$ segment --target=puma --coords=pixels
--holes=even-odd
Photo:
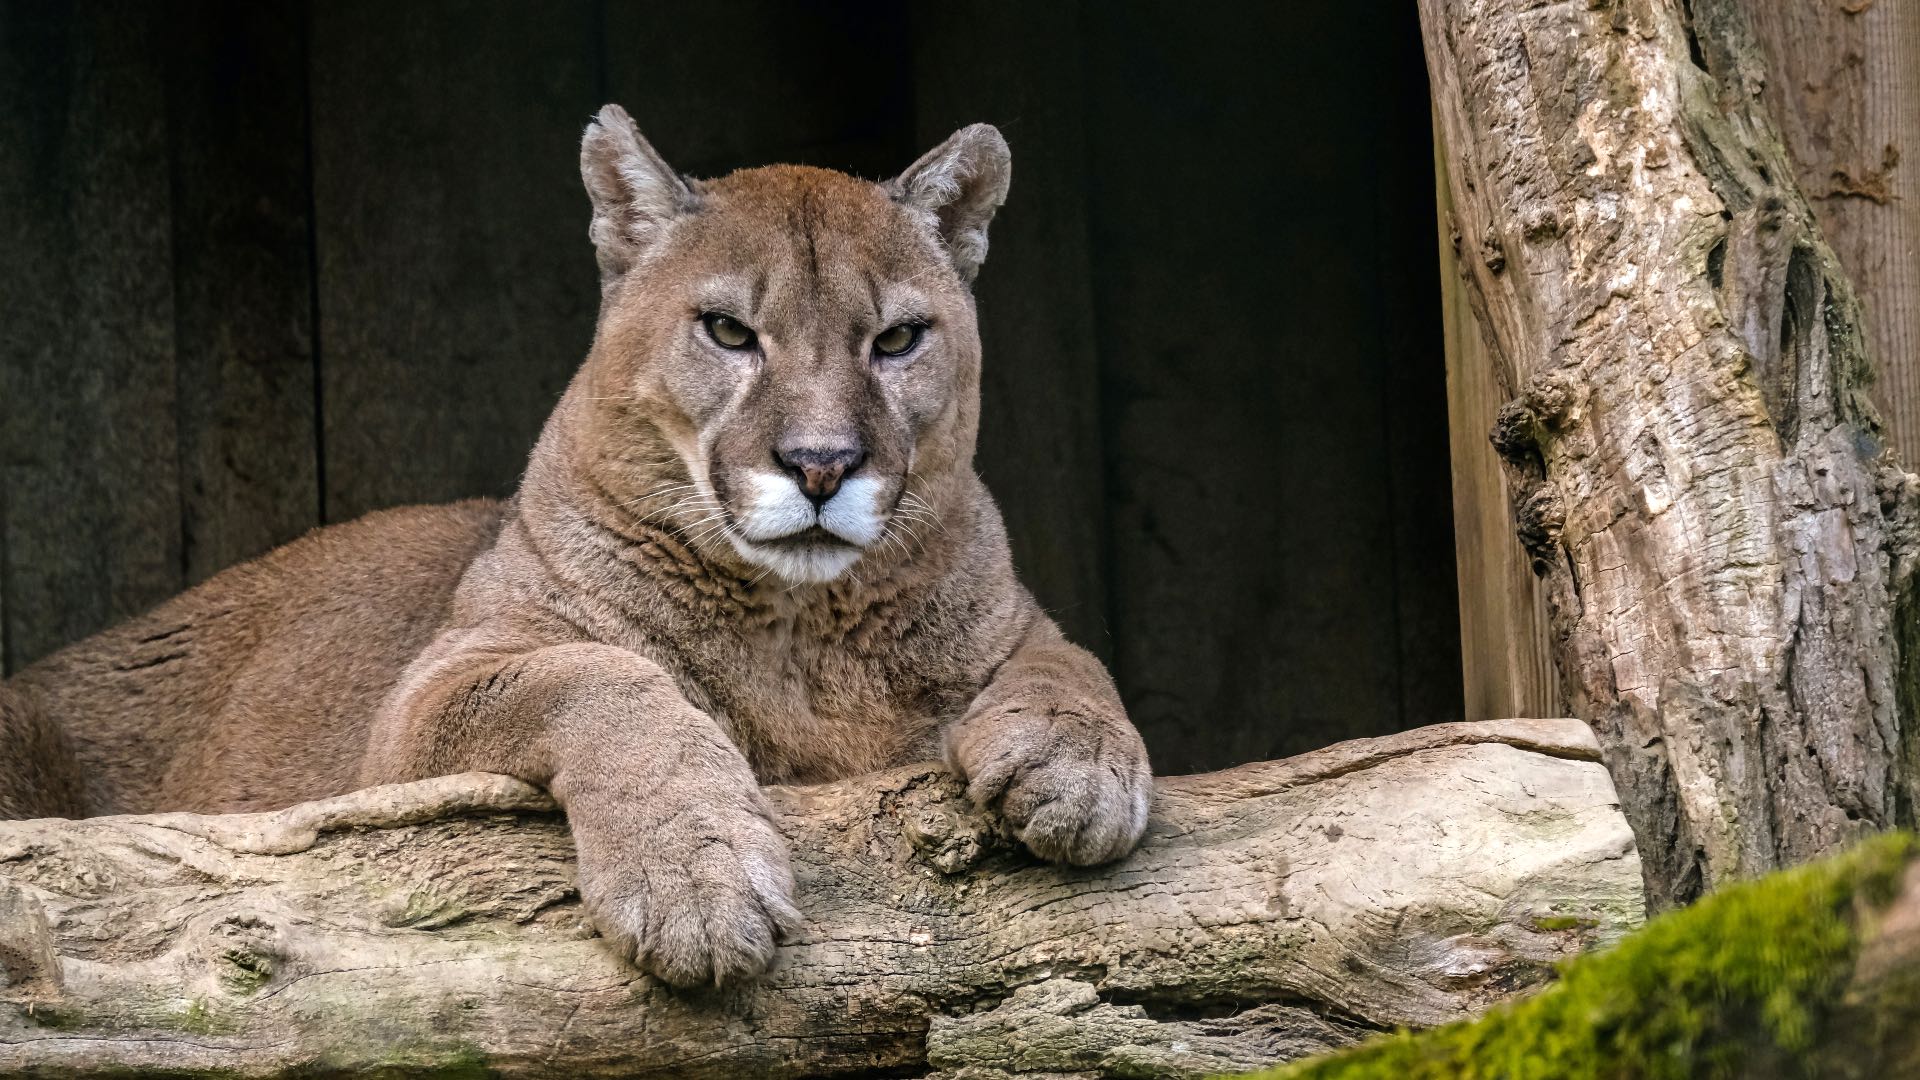
[[[581,159],[602,283],[602,307],[589,355],[551,416],[512,499],[390,510],[324,529],[216,577],[148,613],[41,660],[0,687],[0,817],[263,810],[368,786],[470,770],[496,770],[546,787],[565,810],[577,847],[580,896],[598,931],[640,967],[676,985],[722,982],[761,973],[797,919],[789,857],[757,784],[819,782],[943,754],[976,801],[1041,858],[1085,865],[1123,857],[1144,832],[1152,783],[1145,751],[1102,664],[1066,639],[1015,579],[999,512],[973,470],[981,358],[970,286],[986,254],[988,224],[1009,188],[1009,149],[992,126],[968,126],[884,185],[817,168],[774,165],[696,181],[671,171],[618,106],[606,106],[585,131]]]

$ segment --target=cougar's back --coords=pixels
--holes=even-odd
[[[220,574],[149,612],[48,656],[0,686],[0,816],[103,814],[171,810],[222,812],[265,809],[351,790],[367,725],[401,671],[441,625],[466,565],[493,543],[505,510],[499,502],[470,502],[390,510],[324,529]]]

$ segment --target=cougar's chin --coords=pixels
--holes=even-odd
[[[835,580],[849,569],[863,554],[863,548],[848,543],[817,528],[810,528],[803,533],[769,542],[755,542],[736,535],[730,536],[734,548],[742,558],[791,583],[823,583]]]

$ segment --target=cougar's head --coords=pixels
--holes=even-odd
[[[592,235],[602,272],[603,307],[585,384],[591,399],[595,482],[628,511],[674,528],[692,544],[797,582],[831,581],[888,539],[890,522],[933,512],[923,504],[942,476],[970,465],[977,420],[980,355],[970,284],[985,255],[988,220],[1005,198],[1011,168],[1006,144],[995,129],[981,124],[961,130],[893,181],[877,184],[823,169],[789,166],[746,169],[716,180],[688,180],[668,167],[618,106],[607,106],[586,130],[581,167],[593,205]]]

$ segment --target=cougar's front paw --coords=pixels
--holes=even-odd
[[[969,797],[984,810],[997,811],[1032,852],[1051,861],[1090,865],[1114,860],[1133,850],[1145,828],[1152,790],[1151,774],[1141,737],[1123,717],[1089,716],[1085,712],[1044,705],[1011,705],[968,718],[957,729],[949,749],[953,764],[967,776]]]
[[[695,808],[689,808],[651,829],[643,824],[622,836],[597,827],[591,842],[574,826],[580,853],[580,890],[591,920],[616,950],[644,970],[677,986],[716,984],[758,976],[770,966],[780,936],[798,926],[801,916],[792,901],[793,881],[786,842],[763,811],[756,808]]]

